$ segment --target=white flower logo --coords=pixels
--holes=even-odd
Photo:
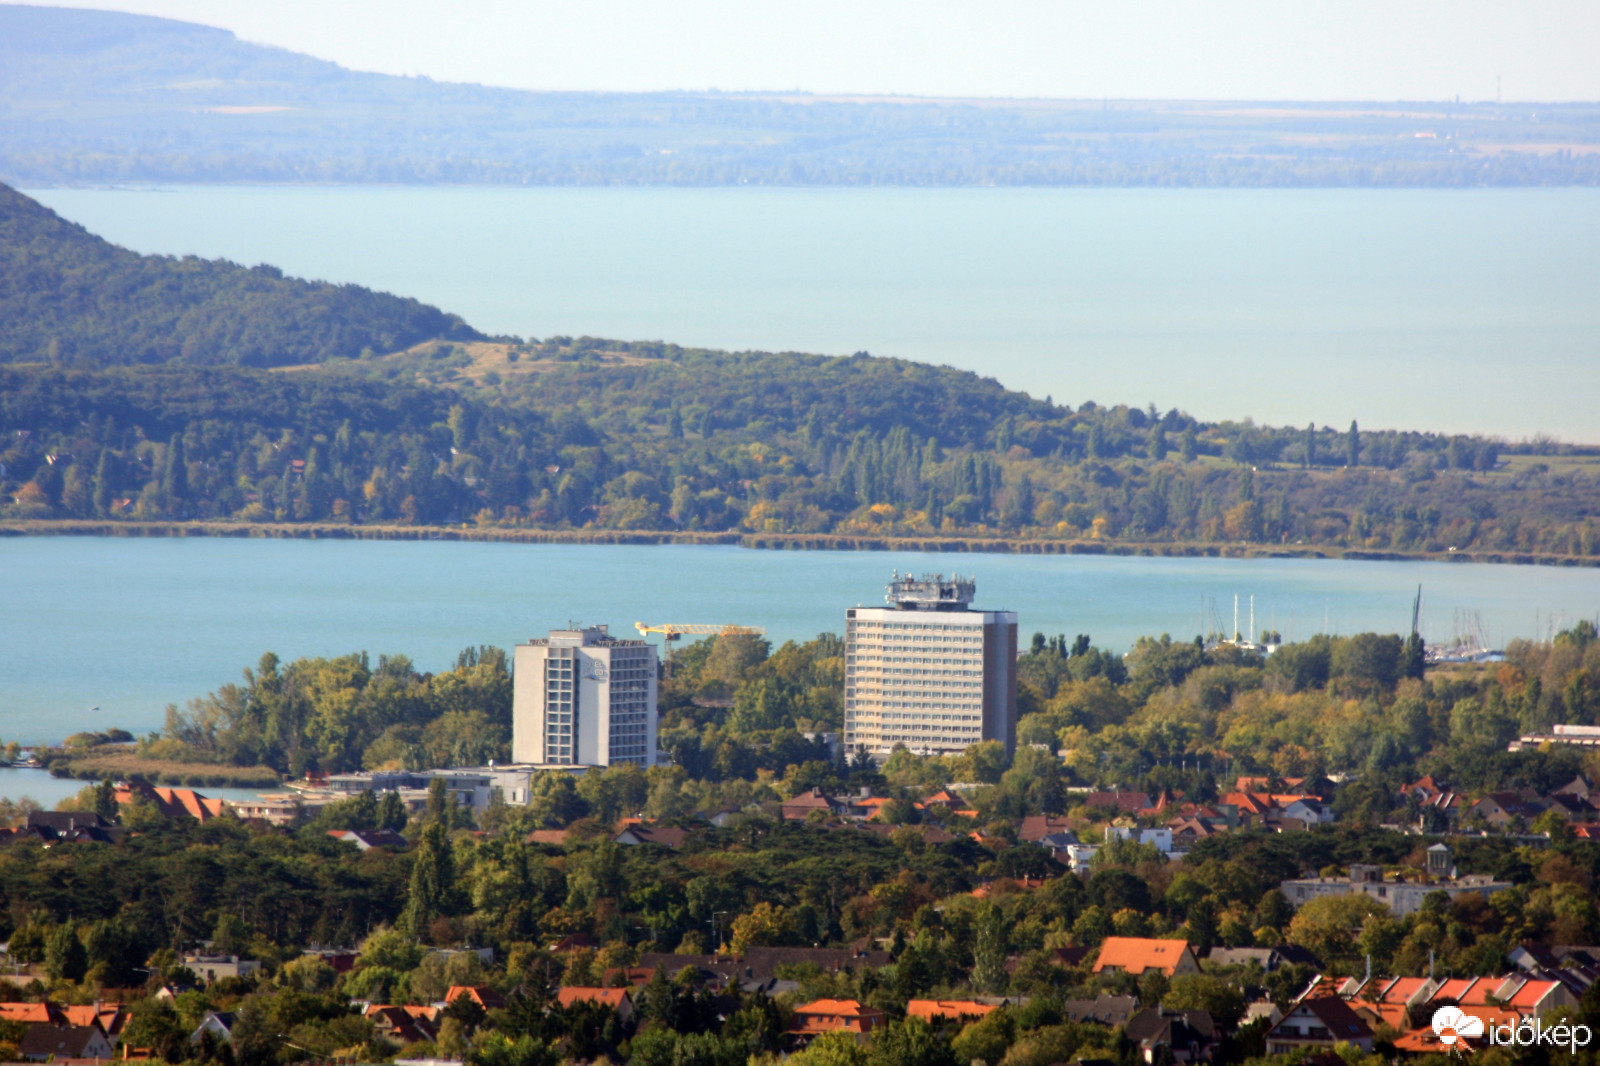
[[[1431,1026],[1441,1043],[1448,1047],[1453,1047],[1460,1040],[1482,1036],[1485,1028],[1481,1018],[1467,1014],[1455,1006],[1445,1006],[1436,1011],[1431,1020]]]

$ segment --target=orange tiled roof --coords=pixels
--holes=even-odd
[[[1189,946],[1186,940],[1176,940],[1122,937],[1107,937],[1103,943],[1092,972],[1099,973],[1106,969],[1120,969],[1135,976],[1153,968],[1172,976]]]
[[[995,1005],[969,1001],[951,1001],[912,999],[907,1004],[906,1011],[908,1017],[918,1018],[931,1022],[942,1019],[959,1020],[969,1018],[980,1018],[997,1009]]]
[[[568,986],[559,989],[557,999],[561,1007],[566,1008],[576,1003],[595,1003],[615,1008],[620,1006],[627,996],[629,989],[623,988],[605,988],[578,986]]]
[[[820,999],[794,1009],[795,1025],[790,1031],[802,1035],[814,1034],[834,1031],[869,1032],[883,1021],[882,1012],[853,1000]]]
[[[79,1026],[97,1024],[108,1034],[120,1029],[117,1023],[123,1012],[120,1004],[112,1003],[101,1003],[97,1005],[65,1005],[59,1008],[69,1024]]]
[[[946,789],[942,789],[924,798],[924,803],[931,805],[938,804],[944,804],[953,810],[964,809],[968,806],[965,800]]]
[[[27,1023],[65,1024],[65,1015],[54,1003],[44,1002],[42,1003],[0,1003],[0,1017],[6,1020]]]
[[[484,985],[469,985],[467,986],[450,986],[444,998],[445,1003],[452,1003],[459,997],[466,996],[486,1009],[492,1009],[505,1006],[505,1000],[496,990]]]

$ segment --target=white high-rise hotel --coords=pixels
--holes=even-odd
[[[604,625],[551,631],[549,636],[514,648],[513,761],[526,764],[607,766],[631,762],[646,767],[653,765],[657,742],[657,661],[654,647],[645,641],[613,638]]]
[[[1014,750],[1017,713],[1017,613],[972,610],[976,582],[956,576],[926,575],[919,580],[896,573],[888,589],[888,607],[849,609],[846,622],[845,743],[848,750],[882,758],[900,744],[917,753],[942,754],[957,752],[983,740],[1001,740],[1009,753]]]

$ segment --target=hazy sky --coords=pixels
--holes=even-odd
[[[140,0],[71,0],[63,5],[153,14],[229,28],[247,40],[283,46],[359,69],[535,89],[610,90],[706,89],[984,96],[1270,99],[1495,99],[1499,79],[1504,100],[1600,100],[1600,2],[1593,0],[1216,0],[1207,3],[1152,0],[957,2],[950,0],[817,0],[784,4],[746,0]]]

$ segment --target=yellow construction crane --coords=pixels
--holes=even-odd
[[[652,625],[636,621],[635,628],[641,635],[656,634],[662,635],[666,649],[665,675],[670,678],[673,646],[684,635],[697,635],[732,636],[737,635],[760,636],[766,633],[765,628],[727,624],[668,623]]]

